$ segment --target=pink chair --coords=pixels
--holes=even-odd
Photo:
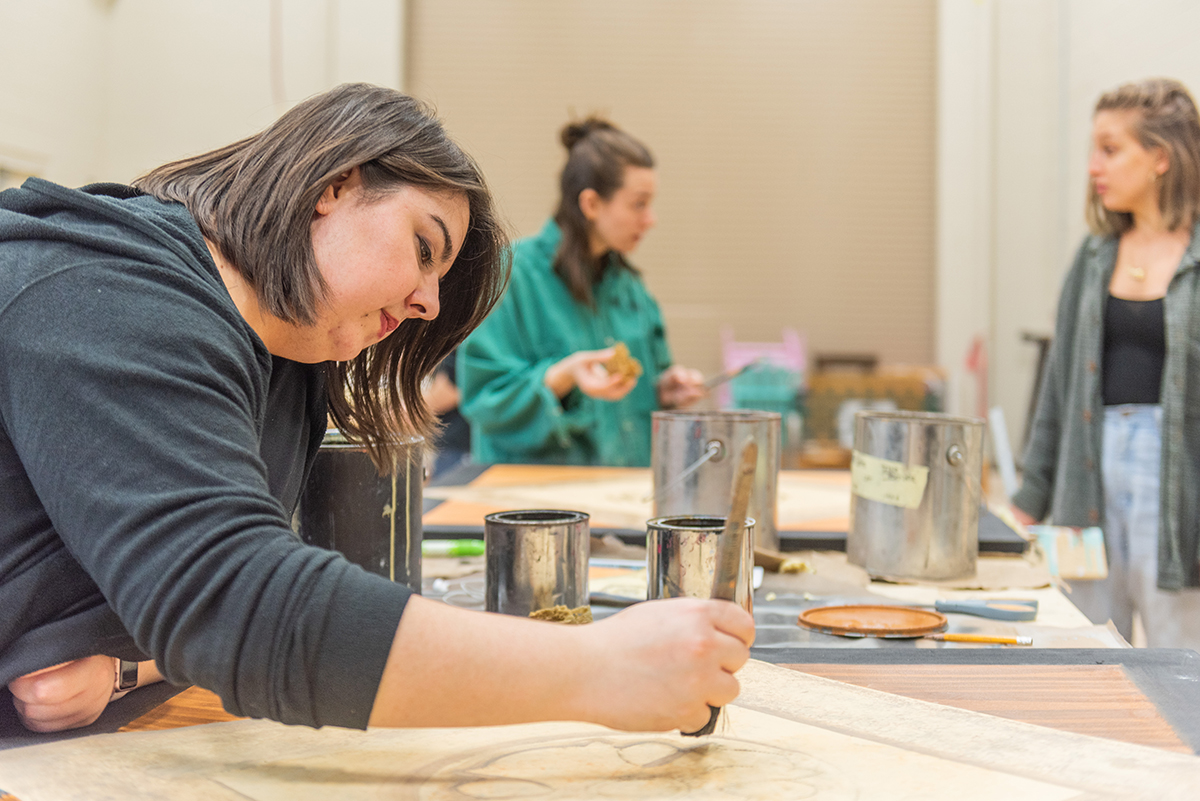
[[[801,386],[803,386],[807,362],[805,339],[795,329],[789,328],[782,329],[782,342],[757,342],[735,341],[732,326],[722,326],[720,333],[722,345],[723,363],[723,370],[729,372],[736,370],[756,360],[793,371],[798,375]],[[718,398],[721,407],[728,407],[732,401],[731,389],[729,383],[719,387]]]

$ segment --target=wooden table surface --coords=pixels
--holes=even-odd
[[[836,664],[785,664],[789,668],[862,687],[1071,732],[1101,737],[1191,754],[1191,750],[1119,665],[1092,665],[1029,666],[1025,665],[917,665],[893,666]]]
[[[560,485],[564,488],[550,493],[569,509],[596,504],[582,510],[590,513],[592,528],[609,529],[644,528],[644,521],[650,516],[648,500],[626,497],[630,483],[643,485],[649,492],[652,482],[650,469],[583,466],[515,464],[469,465],[453,473],[463,476],[465,483],[458,485],[441,483],[454,477],[436,478],[424,491],[427,499],[451,495],[422,516],[425,527],[481,527],[484,515],[515,508],[509,498],[515,496],[516,508],[536,508],[530,502],[545,497],[545,488]],[[811,515],[803,507],[792,510],[781,500],[777,522],[780,531],[846,531],[849,521],[850,474],[848,470],[781,471],[779,482],[782,488],[795,483],[794,494],[798,495],[806,490],[826,491],[845,496],[845,503],[826,510],[828,514]],[[616,493],[605,494],[609,483],[616,488]]]
[[[425,487],[422,522],[427,536],[481,536],[484,515],[513,509],[566,508],[589,512],[591,530],[629,536],[645,533],[645,521],[654,515],[648,496],[653,484],[650,468],[509,464],[467,464],[436,477]],[[850,470],[780,470],[777,483],[776,523],[783,550],[844,550],[849,522]],[[1026,549],[1026,542],[985,508],[981,512],[979,534],[981,551],[1019,553]]]
[[[1193,752],[1160,713],[1156,705],[1135,684],[1120,665],[898,665],[782,663],[785,667],[854,685],[1056,729],[1187,753]],[[124,731],[149,731],[238,719],[225,712],[215,694],[193,686],[120,729]]]

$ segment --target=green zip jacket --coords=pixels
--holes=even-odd
[[[472,457],[486,463],[535,463],[640,466],[650,465],[652,412],[658,408],[657,379],[672,362],[659,307],[638,275],[611,262],[594,290],[595,310],[577,302],[552,266],[562,233],[552,219],[537,235],[514,242],[512,276],[504,298],[484,323],[465,340],[458,353],[457,380],[462,396],[460,409],[472,426]],[[577,351],[603,349],[623,341],[645,371],[632,391],[620,401],[610,402],[587,397],[576,388],[560,400],[543,382],[548,367]]]
[[[1101,462],[1103,439],[1102,365],[1103,313],[1117,254],[1117,238],[1089,236],[1080,248],[1060,296],[1054,340],[1044,372],[1029,444],[1024,456],[1024,482],[1012,503],[1039,520],[1049,514],[1053,524],[1075,526],[1105,525]],[[1157,587],[1168,590],[1200,585],[1200,328],[1198,267],[1200,263],[1200,226],[1199,222],[1164,299],[1166,353],[1160,394],[1163,416]]]

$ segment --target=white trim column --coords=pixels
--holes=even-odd
[[[973,378],[964,371],[964,361],[975,336],[990,338],[991,324],[990,282],[993,271],[994,119],[994,37],[996,9],[994,0],[938,0],[938,23],[936,283],[936,360],[948,374],[947,411],[968,415],[976,411],[976,395]]]

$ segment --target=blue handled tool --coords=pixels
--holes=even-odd
[[[1038,608],[1038,600],[1019,600],[998,599],[994,600],[937,600],[933,606],[936,611],[944,613],[958,613],[1005,621],[1030,621],[1036,619]]]

